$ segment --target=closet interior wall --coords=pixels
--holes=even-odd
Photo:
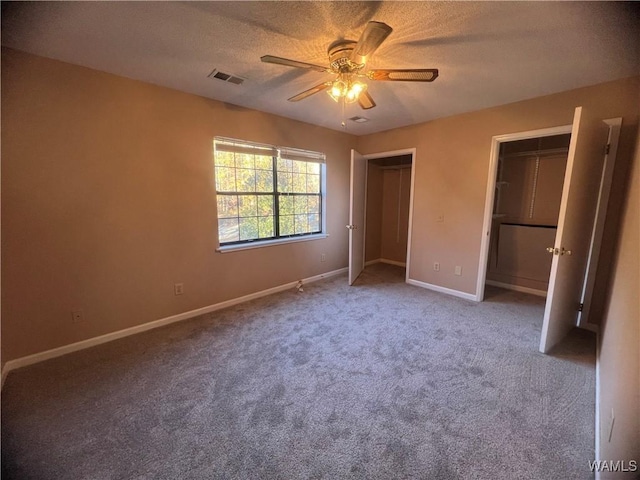
[[[411,173],[411,154],[395,157],[369,160],[367,175],[366,232],[365,239],[365,262],[381,261],[405,265],[407,253]]]
[[[487,278],[487,284],[522,287],[543,293],[547,291],[552,259],[546,248],[554,245],[565,173],[570,134],[502,143],[501,145],[495,195]]]

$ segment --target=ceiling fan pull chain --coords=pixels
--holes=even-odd
[[[346,131],[347,129],[345,111],[345,102],[343,98],[341,102],[341,117],[342,115],[341,125],[345,130]]]

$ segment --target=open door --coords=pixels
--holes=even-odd
[[[349,224],[347,227],[349,231],[349,285],[353,284],[364,268],[364,231],[366,191],[366,159],[355,150],[351,150],[351,168],[350,191],[350,209]]]
[[[585,328],[593,327],[594,323],[590,321],[591,305],[595,288],[596,273],[600,257],[600,251],[604,232],[604,228],[613,178],[614,169],[617,155],[617,150],[622,121],[622,117],[605,120],[609,129],[603,169],[591,240],[590,249],[586,270],[586,275],[581,303],[583,307],[578,316],[578,326]]]
[[[576,324],[582,294],[599,189],[609,127],[600,119],[596,118],[580,106],[575,111],[561,201],[555,245],[548,248],[553,257],[539,350],[545,354],[559,343]]]

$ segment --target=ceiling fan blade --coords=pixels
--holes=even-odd
[[[366,109],[364,110],[370,109],[376,106],[376,104],[369,93],[365,91],[360,94],[358,98],[358,102],[362,109]]]
[[[330,70],[328,68],[313,64],[297,61],[280,57],[267,55],[261,57],[261,61],[265,63],[270,63],[293,67],[307,69],[316,71],[321,72],[327,72]]]
[[[299,101],[304,99],[314,94],[318,93],[327,89],[331,86],[331,82],[325,82],[315,86],[296,95],[288,99],[288,101],[293,102]]]
[[[438,69],[378,69],[374,70],[370,70],[366,76],[372,80],[381,81],[405,81],[428,82],[434,81],[438,76]]]
[[[390,26],[382,22],[370,21],[367,24],[350,57],[351,61],[357,64],[364,64],[383,42],[393,30]]]

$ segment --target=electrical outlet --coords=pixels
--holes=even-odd
[[[174,285],[174,293],[177,297],[177,295],[182,295],[184,292],[184,288],[183,283],[177,283],[175,284]]]
[[[321,262],[325,262],[326,260],[326,255],[327,254],[323,253],[322,252],[320,260]]]
[[[72,313],[72,319],[73,323],[79,323],[84,321],[84,318],[82,310],[74,310],[70,313]]]
[[[436,271],[440,271],[440,266],[439,262],[434,262],[433,266],[433,270]]]
[[[462,274],[462,267],[460,266],[455,266],[455,269],[454,274],[458,276],[461,276]]]

